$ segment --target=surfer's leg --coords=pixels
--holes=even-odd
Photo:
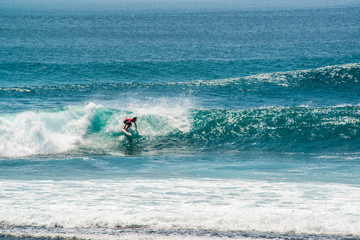
[[[131,123],[129,122],[128,122],[124,125],[124,129],[127,130],[128,130],[129,127],[131,127]]]

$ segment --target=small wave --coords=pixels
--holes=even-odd
[[[235,85],[239,85],[249,90],[256,89],[269,86],[263,84],[272,84],[283,87],[307,87],[311,88],[325,86],[330,86],[337,87],[347,85],[357,85],[360,81],[360,63],[353,63],[351,64],[338,65],[306,70],[300,70],[283,72],[267,73],[260,74],[244,77],[209,80],[198,80],[187,82],[138,83],[136,82],[119,82],[97,83],[85,83],[47,86],[28,86],[16,87],[0,88],[0,92],[6,95],[21,93],[24,94],[42,94],[58,92],[98,92],[102,90],[144,89],[151,90],[168,89],[189,91],[194,91],[193,87],[223,87]]]
[[[294,87],[316,84],[314,83],[329,85],[333,85],[337,86],[341,84],[356,84],[360,82],[360,63],[353,63],[351,64],[338,65],[306,70],[299,70],[283,72],[267,73],[259,74],[245,77],[211,80],[207,81],[203,80],[198,80],[186,83],[173,83],[176,84],[188,84],[196,86],[224,86],[236,84],[237,85],[258,85],[262,83],[269,83],[285,87],[296,86]]]

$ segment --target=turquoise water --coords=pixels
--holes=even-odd
[[[0,10],[0,167],[0,239],[41,239],[74,237],[94,239],[358,239],[360,226],[360,151],[360,52],[360,7],[253,10],[145,10],[81,11],[10,8],[3,5]],[[121,130],[123,119],[137,115],[139,135],[126,137]]]

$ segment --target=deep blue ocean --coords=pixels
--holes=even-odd
[[[0,7],[0,239],[63,239],[67,238],[96,239],[360,239],[360,6],[350,6],[292,9],[243,9],[123,10],[83,11],[9,8],[4,5]],[[138,134],[128,137],[122,131],[123,119],[137,115]]]

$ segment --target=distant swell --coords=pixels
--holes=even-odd
[[[342,86],[356,86],[360,81],[360,63],[354,63],[352,64],[338,65],[306,70],[302,70],[283,72],[268,73],[253,75],[245,77],[210,80],[198,80],[186,82],[139,83],[130,81],[121,81],[105,83],[91,84],[84,83],[46,86],[32,86],[10,87],[0,88],[0,93],[12,95],[17,93],[38,94],[53,93],[58,91],[63,92],[90,92],[102,90],[131,89],[137,88],[144,89],[156,89],[161,88],[170,89],[174,88],[183,90],[189,87],[222,87],[234,85],[241,86],[246,90],[255,89],[269,86],[266,84],[271,84],[286,87],[305,87],[310,88],[331,86],[338,87],[340,91]]]
[[[357,151],[360,144],[360,106],[342,106],[317,108],[307,107],[287,107],[253,108],[239,110],[223,109],[190,109],[181,111],[168,109],[157,109],[153,110],[139,109],[134,112],[124,110],[112,109],[91,103],[84,106],[76,106],[57,109],[11,114],[1,114],[0,119],[0,156],[22,156],[52,154],[114,154],[131,155],[158,154],[215,152],[251,151],[255,150],[274,151]],[[123,119],[135,113],[139,117],[138,123],[140,135],[131,139],[125,137],[121,130]]]

